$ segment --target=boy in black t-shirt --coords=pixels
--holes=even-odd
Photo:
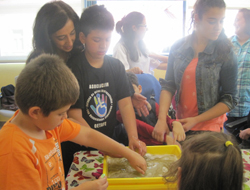
[[[80,31],[79,38],[81,43],[85,45],[85,50],[79,54],[74,56],[68,61],[68,65],[78,80],[80,87],[80,95],[78,100],[75,105],[72,106],[68,113],[68,116],[83,124],[95,129],[112,138],[114,131],[114,127],[119,123],[116,119],[116,108],[119,107],[128,136],[129,142],[129,147],[133,150],[137,150],[143,156],[146,152],[146,145],[138,139],[138,135],[136,126],[135,115],[131,100],[131,95],[132,95],[126,75],[125,69],[123,65],[119,60],[106,55],[105,55],[110,44],[111,36],[114,26],[114,20],[112,14],[106,10],[103,5],[95,5],[85,9],[81,16],[80,23]],[[63,155],[67,155],[67,152],[62,144]]]

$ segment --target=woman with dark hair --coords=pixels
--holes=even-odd
[[[142,13],[138,12],[131,12],[126,16],[121,19],[123,20],[116,22],[116,30],[121,36],[121,38],[114,48],[113,56],[121,61],[124,65],[126,70],[132,72],[136,74],[147,73],[152,73],[153,68],[166,69],[168,57],[155,54],[156,53],[149,53],[143,41],[144,36],[147,30],[147,26],[145,17]],[[166,62],[163,64],[160,62]]]
[[[75,12],[69,5],[62,1],[53,1],[43,5],[37,14],[35,20],[33,30],[33,50],[27,59],[27,63],[32,59],[43,53],[57,54],[66,62],[70,56],[73,52],[78,51],[82,49],[82,45],[78,39],[79,33],[78,24],[79,26],[79,17]]]
[[[238,77],[237,81],[238,81],[237,89],[238,87],[237,96],[239,99],[238,105],[230,112],[227,115],[228,120],[225,123],[225,128],[228,132],[233,133],[235,127],[229,128],[226,124],[240,119],[244,117],[247,117],[250,111],[250,90],[249,86],[250,82],[250,10],[245,8],[239,10],[234,23],[235,29],[235,35],[231,37],[231,41],[234,47],[234,51],[237,56],[238,64]],[[241,146],[245,148],[250,148],[250,142],[246,143],[248,138],[244,138]],[[239,128],[245,129],[245,122],[240,127],[237,125],[238,129]],[[244,135],[240,135],[241,138]],[[242,134],[246,133],[244,131]]]
[[[175,95],[175,99],[177,111],[177,117],[183,125],[186,135],[193,134],[197,134],[206,131],[215,131],[220,132],[226,119],[226,113],[233,109],[237,103],[236,92],[237,94],[237,61],[233,51],[231,43],[224,33],[223,28],[223,22],[225,15],[225,10],[226,6],[224,0],[196,0],[192,14],[192,18],[194,25],[194,32],[190,35],[176,42],[171,48],[166,76],[165,80],[161,80],[162,89],[160,97],[160,104],[158,121],[154,129],[153,137],[159,141],[163,142],[163,135],[169,131],[165,120],[162,119],[166,117],[173,96]]]

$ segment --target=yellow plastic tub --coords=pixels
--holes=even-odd
[[[109,185],[108,190],[176,190],[177,188],[177,183],[168,183],[166,184],[162,177],[148,177],[146,178],[108,178],[108,181]],[[163,145],[159,146],[147,146],[147,152],[151,154],[172,154],[176,155],[178,159],[179,159],[181,155],[181,151],[179,147],[176,145]],[[107,176],[108,176],[107,156],[104,157],[103,173]]]

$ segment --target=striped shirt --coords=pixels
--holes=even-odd
[[[238,71],[237,90],[238,88],[237,96],[239,99],[238,105],[230,112],[227,115],[230,117],[242,117],[247,116],[250,110],[250,38],[241,46],[239,42],[238,41],[236,36],[232,36],[231,41],[233,43],[234,47],[234,51],[237,57],[238,61]]]

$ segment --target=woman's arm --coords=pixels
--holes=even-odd
[[[198,123],[205,121],[210,120],[214,118],[218,117],[228,112],[229,110],[228,106],[225,104],[221,102],[220,102],[215,105],[215,106],[203,113],[195,117],[191,117],[179,120],[182,124],[184,129],[186,132],[188,131]]]
[[[150,57],[158,60],[164,63],[168,63],[168,56],[165,56],[154,53],[150,53],[149,56]]]
[[[219,102],[214,106],[205,112],[195,117],[194,117],[182,119],[179,121],[182,122],[185,131],[186,131],[190,130],[195,124],[215,118],[220,116],[230,111],[237,103],[236,92],[237,94],[237,75],[238,71],[237,60],[235,55],[232,50],[228,55],[227,63],[226,61],[222,66],[220,73],[220,81],[218,81],[221,85],[221,94]]]

